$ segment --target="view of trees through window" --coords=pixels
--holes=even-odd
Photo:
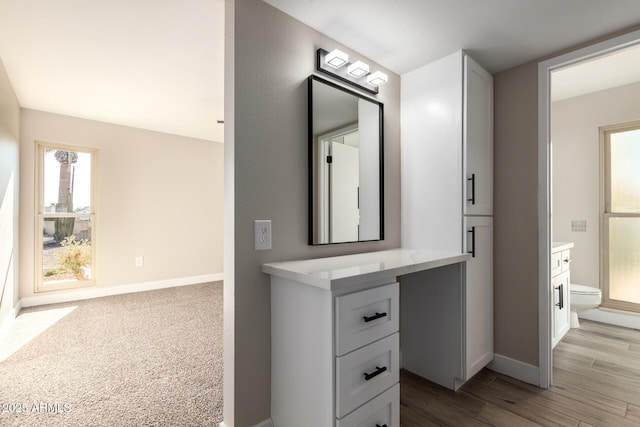
[[[94,250],[93,246],[94,224],[94,215],[92,198],[93,152],[41,144],[40,149],[40,167],[41,179],[39,220],[41,228],[41,250],[40,259],[42,288],[63,285],[78,285],[82,282],[91,282],[94,278]]]

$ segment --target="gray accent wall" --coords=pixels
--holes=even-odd
[[[3,338],[3,324],[9,317],[14,315],[13,310],[19,299],[18,263],[18,251],[19,185],[19,147],[20,107],[2,62],[0,59],[0,345]]]
[[[538,288],[540,279],[538,267],[538,62],[640,29],[638,25],[596,39],[590,40],[494,75],[494,326],[494,339],[495,353],[535,366],[539,366],[538,305]]]
[[[494,82],[494,351],[498,354],[538,367],[538,202],[538,130],[538,70],[537,61],[494,75]]]
[[[255,0],[226,0],[225,143],[225,350],[224,418],[226,426],[245,427],[262,422],[270,416],[270,288],[269,276],[261,272],[261,263],[289,260],[315,258],[388,249],[400,246],[400,77],[263,2]],[[389,75],[389,82],[381,87],[377,99],[384,103],[385,207],[385,241],[312,247],[308,245],[307,136],[307,77],[314,73],[316,48],[328,49],[341,48],[353,58],[368,61],[372,69],[380,69]],[[253,221],[257,219],[271,219],[273,250],[255,251],[253,247]]]

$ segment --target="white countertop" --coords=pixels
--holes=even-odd
[[[564,250],[569,249],[574,247],[574,243],[572,242],[553,242],[552,245],[552,251],[550,252],[555,253]]]
[[[324,258],[263,264],[262,271],[270,275],[288,279],[329,290],[339,290],[368,281],[374,281],[430,269],[466,261],[470,258],[470,254],[457,252],[414,250],[410,249],[393,249],[390,250]]]

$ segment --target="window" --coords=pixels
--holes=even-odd
[[[95,263],[95,216],[95,178],[97,159],[97,150],[49,143],[36,142],[36,168],[38,175],[36,197],[36,275],[36,292],[94,285],[96,272]]]
[[[602,279],[604,291],[603,305],[608,307],[640,312],[640,122],[602,128],[601,134],[604,145],[604,199],[602,217]]]

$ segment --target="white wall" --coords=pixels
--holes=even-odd
[[[19,208],[18,204],[19,196],[19,144],[20,108],[14,92],[1,60],[0,61],[0,342],[2,341],[4,328],[2,326],[5,321],[14,315],[13,310],[18,300],[18,220]]]
[[[640,119],[640,109],[637,104],[640,97],[640,82],[561,101],[553,102],[551,110],[551,123],[553,191],[553,239],[557,241],[574,242],[575,246],[572,251],[571,282],[595,287],[599,286],[599,231],[600,227],[599,206],[599,127],[632,121]],[[571,232],[571,220],[587,220],[587,232]]]
[[[97,186],[97,286],[102,287],[140,283],[219,273],[223,272],[223,145],[219,143],[24,109],[22,113],[21,134],[21,150],[20,297],[24,298],[34,294],[34,220],[35,208],[34,157],[35,141],[55,142],[73,145],[96,147],[99,151]],[[135,256],[144,256],[144,267],[135,267]]]

